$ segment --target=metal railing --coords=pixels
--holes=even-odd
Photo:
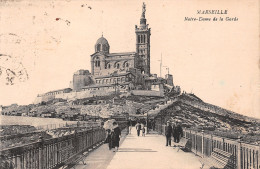
[[[98,127],[100,126],[100,122],[82,122],[82,121],[79,123],[73,122],[72,124],[71,122],[68,124],[64,123],[54,124],[50,124],[38,126],[33,130],[31,130],[25,129],[25,131],[18,133],[20,132],[13,133],[10,135],[6,135],[0,136],[0,141],[9,140],[21,137],[25,137],[25,136],[29,137],[37,133],[45,132],[47,130],[52,130],[62,128],[74,128],[81,127],[87,128]]]
[[[236,169],[260,169],[260,147],[259,145],[255,145],[244,143],[239,140],[233,140],[226,138],[204,133],[203,132],[199,132],[188,129],[183,129],[183,136],[190,141],[191,145],[191,151],[200,156],[203,158],[205,157],[209,157],[214,148],[218,148],[224,151],[231,153],[234,157],[231,162],[233,163]],[[165,125],[156,124],[156,130],[160,133],[164,135],[165,131]]]
[[[57,168],[64,165],[67,161],[84,152],[91,148],[100,142],[104,141],[105,137],[105,130],[99,127],[98,128],[94,128],[84,131],[76,132],[73,134],[57,138],[47,139],[49,140],[43,140],[43,139],[33,143],[17,147],[1,150],[0,153],[2,159],[4,158],[6,163],[3,165],[8,166],[14,166],[14,168],[23,169],[46,169]]]

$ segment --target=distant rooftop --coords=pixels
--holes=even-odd
[[[105,55],[108,56],[119,56],[130,55],[134,55],[137,53],[135,52],[124,52],[122,53],[110,53]]]

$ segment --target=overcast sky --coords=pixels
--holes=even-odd
[[[259,6],[258,1],[252,0],[216,0],[206,1],[200,0],[186,1],[173,0],[169,1],[145,1],[147,5],[146,16],[147,22],[151,28],[151,72],[160,75],[160,64],[159,60],[162,54],[163,61],[162,76],[166,73],[166,67],[170,67],[170,73],[174,75],[174,85],[180,85],[182,90],[195,93],[199,97],[206,102],[217,105],[242,114],[260,118],[260,113],[259,52]],[[27,71],[29,79],[24,82],[16,81],[14,85],[6,85],[4,74],[0,77],[0,105],[8,105],[12,103],[25,104],[32,103],[37,94],[68,87],[74,73],[79,69],[90,69],[90,56],[94,51],[95,42],[103,33],[110,45],[110,52],[130,52],[135,51],[135,25],[139,24],[142,8],[142,1],[137,0],[125,1],[69,1],[41,1],[0,2],[0,54],[10,56],[14,61],[7,64],[20,61],[23,67]],[[210,18],[215,17],[237,17],[239,21],[184,21],[184,17],[206,17]],[[209,9],[228,10],[228,15],[198,15],[196,11]]]

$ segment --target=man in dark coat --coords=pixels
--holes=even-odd
[[[173,124],[172,129],[173,132],[172,133],[174,140],[175,143],[177,143],[177,136],[178,136],[177,132],[177,128],[176,124]]]
[[[137,132],[137,136],[141,135],[140,134],[141,126],[140,122],[137,122],[136,127]]]
[[[119,144],[121,133],[121,131],[116,122],[113,122],[113,127],[114,127],[111,135],[112,141],[112,148],[115,148],[115,151],[118,151]]]
[[[179,122],[175,128],[175,131],[174,131],[176,134],[176,143],[179,143],[180,139],[183,135],[183,130],[180,124]]]
[[[167,145],[171,146],[171,142],[172,130],[172,125],[171,127],[170,122],[167,122],[166,131],[165,129],[166,141],[166,146],[169,146]]]

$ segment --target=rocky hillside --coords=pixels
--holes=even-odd
[[[179,100],[167,108],[161,111],[156,118],[159,124],[162,120],[165,124],[167,120],[174,123],[179,122],[181,123],[183,127],[190,128],[194,130],[202,131],[234,139],[241,137],[243,141],[251,142],[255,143],[260,141],[260,124],[256,121],[249,120],[243,116],[230,113],[231,112],[225,113],[220,113],[216,110],[215,112],[210,109],[206,109],[202,106],[198,106],[199,101],[203,105],[208,104],[198,100],[196,97],[195,106],[191,104],[192,97],[182,95]],[[191,102],[184,102],[188,100]]]
[[[148,111],[156,106],[157,103],[164,102],[165,100],[164,98],[158,97],[128,96],[126,95],[119,95],[114,98],[113,96],[99,97],[84,99],[80,99],[72,101],[68,101],[60,99],[56,99],[48,102],[44,102],[40,104],[30,105],[17,105],[15,104],[10,106],[4,107],[1,113],[4,115],[21,116],[46,117],[64,118],[65,117],[76,117],[71,120],[76,120],[78,116],[85,116],[89,117],[93,116],[97,117],[106,118],[111,117],[109,116],[119,115],[123,113],[136,114],[141,114]]]
[[[247,117],[211,104],[203,102],[200,98],[193,94],[184,93],[180,95],[171,96],[171,100],[177,100],[167,108],[162,110],[158,107],[164,107],[160,105],[166,104],[166,99],[161,97],[149,97],[129,95],[119,95],[115,97],[113,96],[99,97],[84,99],[80,99],[72,101],[61,100],[61,99],[35,105],[28,105],[22,106],[14,105],[3,108],[2,114],[9,115],[20,115],[42,117],[50,117],[45,115],[50,115],[57,118],[74,117],[69,120],[77,120],[79,116],[92,117],[108,118],[111,116],[116,116],[124,114],[122,113],[137,114],[144,114],[150,110],[159,109],[161,112],[154,118],[159,118],[163,117],[165,123],[168,119],[174,122],[179,121],[186,127],[193,127],[193,129],[226,133],[230,131],[237,134],[233,137],[237,137],[244,134],[254,136],[260,134],[260,124],[259,120]]]

